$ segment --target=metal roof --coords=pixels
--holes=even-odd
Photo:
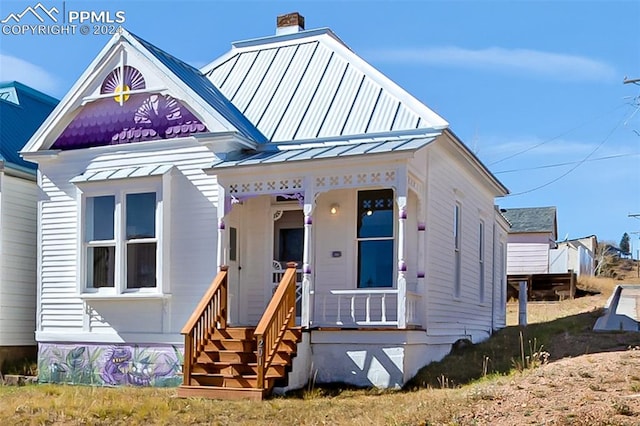
[[[328,30],[313,30],[299,33],[295,36],[271,37],[246,43],[235,43],[232,50],[204,71],[209,79],[271,142],[377,133],[423,128],[441,129],[448,126],[447,122],[351,51]]]
[[[538,207],[534,208],[522,208],[502,209],[503,216],[508,220],[511,225],[510,233],[551,232],[556,239],[557,230],[556,213],[556,207]]]
[[[69,182],[76,183],[122,179],[129,178],[155,176],[162,175],[170,171],[173,166],[169,164],[154,164],[152,165],[148,165],[136,167],[130,167],[102,170],[88,170],[81,174],[71,179]]]
[[[267,141],[265,137],[211,82],[197,69],[176,58],[159,48],[130,32],[129,34],[181,80],[228,121],[245,137],[258,143],[263,143]]]
[[[214,163],[212,167],[218,169],[232,167],[265,164],[272,164],[297,161],[314,160],[326,158],[336,158],[378,154],[394,152],[413,151],[420,149],[435,140],[437,135],[430,136],[397,138],[368,141],[336,141],[329,143],[307,144],[293,147],[280,145],[277,149],[273,150],[257,152],[248,152]]]
[[[37,168],[36,164],[24,161],[19,155],[20,151],[58,103],[56,99],[16,81],[0,83],[0,160],[11,166],[33,170]]]

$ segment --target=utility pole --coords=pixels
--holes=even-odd
[[[637,255],[636,257],[637,273],[637,277],[640,278],[640,248],[636,248]],[[640,231],[636,231],[634,232],[630,232],[630,234],[639,234],[640,236]]]
[[[640,83],[640,78],[632,78],[630,79],[625,76],[623,80],[623,84],[636,84]]]

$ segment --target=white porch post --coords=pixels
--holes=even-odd
[[[226,265],[227,259],[226,255],[227,249],[227,244],[226,240],[227,234],[224,220],[227,212],[227,203],[225,189],[220,185],[218,185],[218,197],[217,220],[218,233],[217,250],[217,270],[220,271],[220,267]]]
[[[406,279],[407,267],[405,258],[406,246],[407,192],[406,191],[406,175],[399,175],[399,183],[396,194],[396,200],[399,211],[397,257],[398,255],[397,296],[397,312],[398,328],[402,329],[406,328],[407,320],[406,316],[407,310],[407,292]]]
[[[312,216],[314,205],[314,194],[312,189],[306,189],[303,209],[304,217],[304,231],[303,254],[303,263],[302,267],[303,275],[302,284],[301,313],[301,326],[308,328],[311,323],[311,300],[310,296],[312,288],[312,267],[311,263],[312,255]]]

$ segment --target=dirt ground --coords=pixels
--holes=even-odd
[[[476,385],[469,391],[470,411],[458,418],[459,424],[494,425],[640,425],[640,348],[635,347],[626,350],[583,355],[578,357],[562,359],[525,372],[489,383]]]
[[[462,425],[640,425],[640,333],[599,333],[586,330],[582,333],[557,340],[547,349],[550,353],[549,362],[539,367],[510,376],[469,387],[470,412],[460,416],[457,422]],[[603,287],[601,282],[598,286],[603,293],[562,304],[569,314],[591,311],[604,305],[610,293],[617,284],[635,284],[639,282],[635,273],[622,276]],[[529,305],[529,323],[548,321],[558,315],[559,304],[543,304]],[[508,304],[508,323],[517,325],[517,302]]]

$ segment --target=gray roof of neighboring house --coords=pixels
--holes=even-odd
[[[18,82],[0,82],[0,162],[4,162],[10,166],[33,172],[37,168],[36,164],[24,161],[20,156],[19,152],[44,121],[57,104],[59,100]]]
[[[420,129],[443,129],[449,125],[445,120],[355,54],[328,29],[319,29],[234,43],[232,50],[202,70],[213,83],[271,142],[331,138],[365,134],[398,133]]]
[[[502,209],[502,213],[511,225],[510,233],[527,233],[548,232],[553,234],[554,240],[557,235],[557,226],[556,207],[535,207],[533,208],[522,208]]]

